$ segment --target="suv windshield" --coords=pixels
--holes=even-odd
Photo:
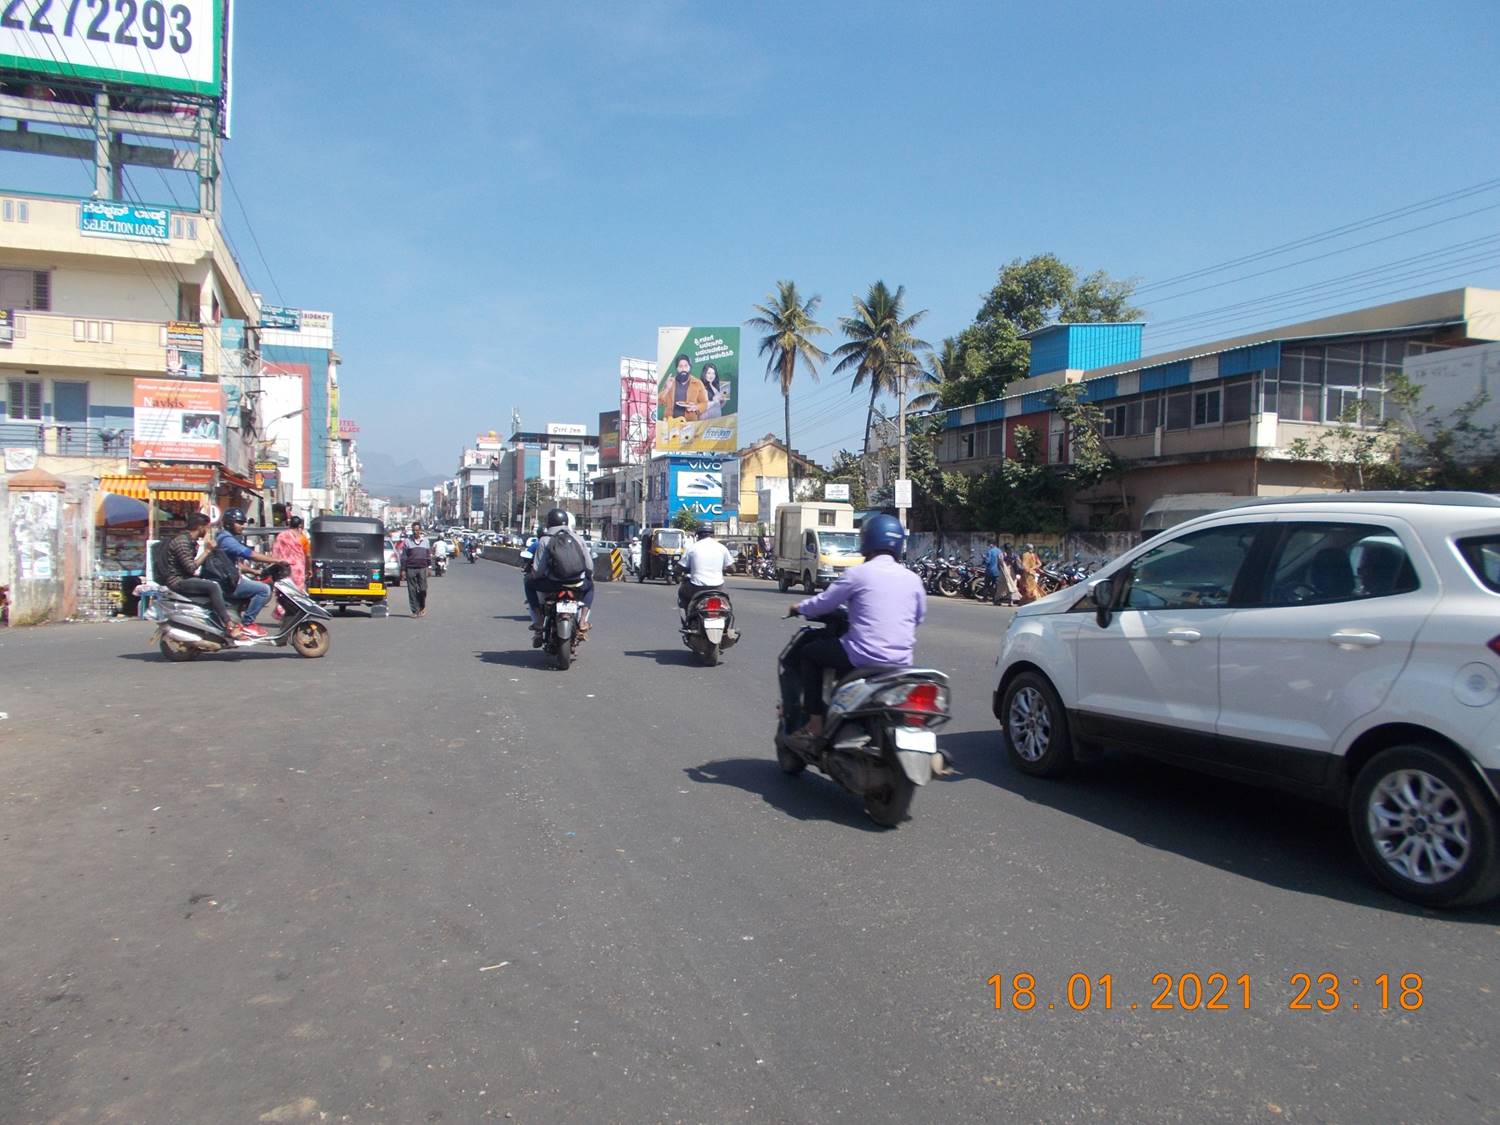
[[[1500,592],[1500,535],[1466,539],[1458,541],[1457,545],[1464,560],[1479,581],[1491,591]]]
[[[859,555],[859,542],[857,532],[839,532],[819,531],[819,537],[822,553],[830,555]]]

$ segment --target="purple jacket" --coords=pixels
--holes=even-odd
[[[853,667],[874,665],[910,666],[913,662],[916,627],[925,620],[926,596],[920,579],[889,555],[878,555],[864,563],[849,569],[825,591],[798,604],[799,615],[806,617],[820,616],[847,604],[850,626],[841,641]]]

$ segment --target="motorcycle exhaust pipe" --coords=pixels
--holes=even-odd
[[[179,628],[174,627],[167,629],[167,635],[172,639],[203,651],[215,651],[222,647],[219,643]]]

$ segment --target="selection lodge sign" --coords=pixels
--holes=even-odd
[[[658,329],[657,408],[656,452],[661,453],[733,453],[737,447],[738,356],[740,348],[739,327],[663,327]]]

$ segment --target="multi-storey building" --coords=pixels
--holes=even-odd
[[[1083,494],[1072,517],[1091,526],[1141,527],[1143,517],[1166,498],[1197,494],[1245,496],[1285,494],[1330,487],[1325,464],[1295,457],[1293,444],[1353,418],[1372,425],[1385,415],[1387,381],[1411,356],[1500,338],[1500,291],[1465,288],[1390,303],[1159,354],[1141,356],[1141,324],[1056,324],[1031,333],[1030,373],[1001,398],[943,412],[937,458],[944,469],[980,473],[1017,456],[1017,431],[1024,426],[1037,438],[1040,459],[1053,465],[1070,461],[1069,435],[1055,404],[1054,389],[1065,383],[1082,383],[1084,397],[1104,410],[1106,443],[1126,463],[1122,479]]]

